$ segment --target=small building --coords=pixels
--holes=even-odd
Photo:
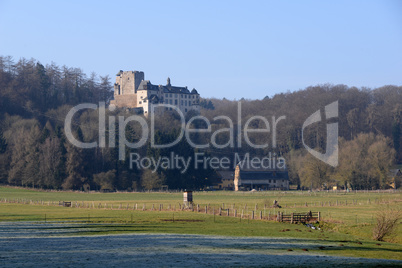
[[[217,171],[218,176],[219,174],[220,180],[217,185],[219,190],[234,190],[234,170],[221,170]]]
[[[235,191],[244,190],[250,190],[254,189],[259,190],[289,190],[289,180],[288,171],[285,169],[252,169],[242,168],[240,163],[236,167],[234,177],[234,185]]]

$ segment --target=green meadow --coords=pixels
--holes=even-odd
[[[39,224],[44,222],[79,223],[81,227],[79,234],[159,233],[202,234],[208,235],[284,237],[304,240],[319,244],[330,245],[324,249],[313,248],[309,251],[316,250],[326,254],[360,257],[397,259],[402,260],[402,223],[398,224],[396,234],[380,242],[372,240],[372,232],[376,219],[376,212],[390,208],[402,209],[402,192],[304,192],[299,191],[289,192],[240,192],[218,191],[193,193],[195,208],[199,205],[200,212],[179,209],[183,202],[183,193],[96,193],[45,191],[8,187],[0,187],[0,221],[33,221]],[[294,212],[306,212],[310,210],[321,212],[320,230],[310,228],[300,224],[278,223],[273,218],[279,211],[286,214]],[[208,205],[208,213],[212,210],[217,214],[220,208],[230,208],[231,217],[224,216],[226,211],[222,211],[222,216],[209,214],[205,214],[204,209]],[[71,201],[74,207],[63,207],[58,205],[58,201]],[[274,200],[278,201],[281,208],[271,208]],[[235,208],[237,212],[237,218],[232,215]],[[250,219],[254,210],[255,219]],[[73,231],[70,235],[78,235]],[[271,220],[266,219],[270,214]],[[264,219],[260,220],[260,214]]]

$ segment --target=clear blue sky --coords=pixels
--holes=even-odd
[[[14,60],[33,57],[45,64],[53,62],[72,67],[80,67],[88,74],[95,72],[100,75],[111,75],[113,83],[118,70],[140,70],[145,72],[145,78],[156,84],[165,84],[169,75],[173,85],[195,87],[203,97],[238,99],[242,97],[253,99],[271,96],[277,93],[302,89],[307,86],[328,83],[371,88],[389,84],[402,85],[402,1],[196,1],[8,1],[0,0],[0,55],[13,56]]]

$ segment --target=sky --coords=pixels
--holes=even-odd
[[[145,78],[155,84],[166,84],[166,78],[170,77],[172,85],[196,88],[203,98],[258,99],[284,92],[291,92],[320,84],[344,84],[350,86],[375,88],[385,85],[402,85],[402,1],[395,0],[369,1],[252,1],[81,1],[15,1],[0,0],[0,56],[12,56],[16,62],[21,58],[33,58],[45,65],[53,62],[61,66],[78,67],[88,74],[94,72],[101,76],[109,75],[114,83],[115,75],[119,70],[136,70],[145,72]]]

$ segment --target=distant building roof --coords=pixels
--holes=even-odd
[[[217,172],[223,180],[224,179],[234,179],[234,170],[218,170]]]
[[[280,179],[285,180],[289,180],[288,173],[287,171],[244,171],[240,170],[240,178],[243,180],[262,180],[273,179],[275,180]]]

